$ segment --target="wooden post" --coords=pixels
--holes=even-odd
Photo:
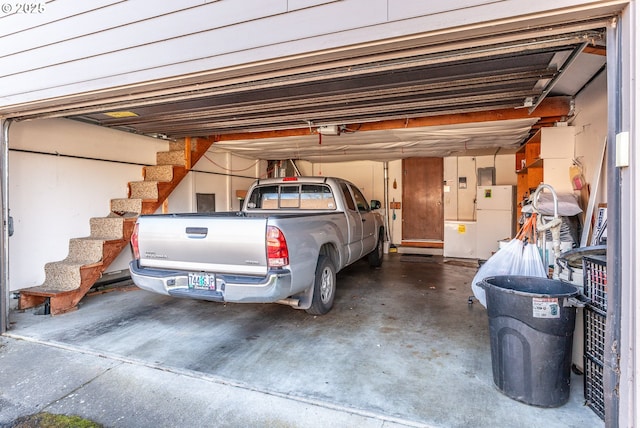
[[[191,138],[189,137],[185,137],[185,142],[184,146],[185,154],[185,169],[190,170],[192,166],[191,161],[192,161],[191,156]]]

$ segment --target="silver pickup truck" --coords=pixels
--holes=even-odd
[[[161,294],[220,302],[281,303],[318,315],[326,314],[332,307],[336,288],[336,272],[366,256],[370,265],[376,267],[382,265],[384,233],[382,218],[375,210],[380,208],[380,202],[373,200],[370,205],[356,186],[342,179],[325,177],[288,177],[257,180],[249,189],[242,210],[235,212],[146,215],[139,217],[131,240],[135,258],[130,264],[131,277],[138,287]]]

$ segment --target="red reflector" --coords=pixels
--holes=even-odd
[[[137,222],[134,227],[134,229],[131,236],[131,243],[134,254],[134,258],[136,259],[140,259],[139,247],[138,234],[139,225]]]
[[[296,177],[284,177],[282,181],[298,181],[298,178]]]
[[[276,226],[268,226],[266,235],[267,241],[267,245],[268,267],[281,267],[289,264],[288,249],[284,235]]]

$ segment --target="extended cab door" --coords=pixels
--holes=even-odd
[[[347,265],[359,259],[362,254],[362,241],[363,225],[362,218],[356,204],[352,193],[351,186],[344,182],[340,182],[340,190],[342,191],[345,203],[345,213],[347,218],[349,231],[347,243],[348,260]]]
[[[361,257],[367,254],[375,248],[376,242],[376,223],[373,215],[372,215],[370,206],[364,196],[357,187],[350,185],[356,203],[356,207],[361,217],[362,231],[362,250]]]

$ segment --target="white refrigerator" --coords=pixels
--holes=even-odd
[[[477,258],[487,260],[499,247],[499,241],[515,237],[515,186],[507,185],[500,186],[478,186],[476,200],[476,250]]]

